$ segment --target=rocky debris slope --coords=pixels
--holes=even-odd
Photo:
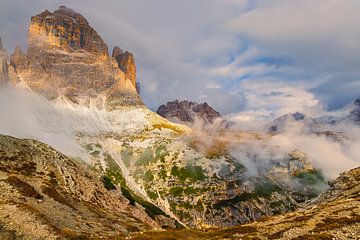
[[[210,106],[206,103],[199,103],[188,101],[182,101],[174,100],[176,101],[166,103],[165,105],[161,105],[157,110],[157,113],[161,116],[171,121],[183,123],[194,123],[197,119],[205,123],[213,123],[214,120],[221,117],[220,113],[216,111]]]
[[[153,232],[149,232],[133,237],[132,239],[150,240],[155,239],[159,240],[164,239],[184,239],[193,240],[224,239],[291,239],[295,240],[310,239],[357,239],[360,235],[360,168],[356,168],[340,175],[336,180],[331,183],[331,188],[323,194],[315,201],[307,203],[299,210],[286,214],[265,218],[253,223],[235,227],[202,231],[196,230],[184,230]]]
[[[113,157],[126,173],[147,195],[151,201],[165,211],[174,215],[180,222],[188,227],[197,228],[222,227],[231,226],[250,222],[265,216],[269,216],[283,213],[293,210],[297,207],[297,203],[316,196],[327,188],[327,184],[323,177],[311,165],[308,158],[297,151],[287,154],[278,153],[276,147],[270,149],[260,134],[237,132],[230,136],[219,132],[216,137],[208,135],[177,137],[166,135],[162,132],[152,131],[129,135],[118,133],[105,136],[106,142],[100,142],[100,146],[93,145],[90,150],[97,162],[102,162],[104,150]],[[265,160],[258,155],[258,148],[268,152]],[[242,165],[242,158],[246,158],[252,162],[251,166]],[[233,150],[242,153],[242,157],[235,158],[232,154]],[[256,174],[252,173],[256,165],[259,167]],[[115,184],[120,181],[113,179]]]
[[[131,198],[120,191],[103,176],[102,172],[73,159],[68,158],[47,145],[33,140],[23,140],[0,135],[0,239],[54,239],[63,238],[76,239],[101,238],[108,239],[114,236],[125,236],[132,232],[161,227],[158,223],[151,218],[142,206],[131,202]]]
[[[33,90],[43,95],[50,100],[64,96],[76,103],[82,103],[89,104],[89,99],[95,99],[97,107],[106,107],[108,111],[123,106],[142,106],[143,104],[131,79],[126,78],[126,73],[119,68],[118,64],[114,58],[109,56],[107,46],[102,39],[82,15],[68,8],[61,6],[57,11],[51,12],[47,10],[31,18],[29,29],[28,50],[25,54],[18,48],[11,57],[11,64],[21,79]]]

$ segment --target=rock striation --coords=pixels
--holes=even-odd
[[[67,157],[47,145],[34,140],[20,139],[0,135],[0,239],[92,239],[95,235],[97,239],[110,239],[123,237],[133,232],[156,228],[160,228],[159,224],[152,218],[148,214],[143,207],[131,203],[125,194],[102,176],[101,172],[78,161]]]
[[[25,54],[18,47],[11,57],[11,63],[14,68],[23,81],[33,90],[43,95],[48,99],[51,100],[64,96],[75,103],[91,102],[93,99],[97,107],[104,107],[108,110],[112,110],[124,106],[143,106],[143,103],[139,96],[133,83],[127,78],[125,74],[118,66],[116,60],[109,55],[107,46],[102,39],[82,15],[67,7],[61,6],[58,10],[51,12],[47,10],[31,18],[29,29],[28,44],[28,49]]]
[[[157,109],[157,113],[161,116],[171,121],[177,122],[188,123],[194,123],[197,118],[205,123],[213,123],[216,118],[221,118],[221,114],[215,110],[205,102],[206,103],[199,103],[188,101],[180,101],[176,100],[163,105],[162,105]]]

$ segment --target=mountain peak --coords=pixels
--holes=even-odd
[[[86,107],[93,103],[98,108],[105,108],[110,111],[123,106],[143,106],[143,103],[136,90],[135,81],[126,75],[129,73],[128,68],[124,69],[109,55],[107,46],[103,40],[89,24],[85,17],[73,10],[64,6],[61,6],[53,12],[46,10],[32,17],[29,28],[28,51],[23,53],[17,48],[11,56],[11,64],[18,74],[31,89],[51,100],[64,96],[68,100],[75,104],[85,104]],[[132,56],[131,67],[135,70],[135,62]],[[123,54],[130,54],[126,52]]]
[[[79,50],[84,50],[102,55],[108,55],[108,48],[101,37],[97,33],[89,24],[85,17],[73,10],[64,6],[60,6],[59,9],[53,12],[46,10],[39,14],[32,17],[29,29],[29,45],[30,49],[34,47],[51,48],[66,50],[70,51]]]

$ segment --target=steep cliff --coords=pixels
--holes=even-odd
[[[123,50],[118,47],[116,47],[113,49],[112,58],[113,56],[116,60],[118,64],[118,66],[125,74],[126,79],[129,79],[132,83],[135,88],[136,86],[136,70],[135,59],[132,53],[131,53],[127,51],[124,52]]]
[[[120,107],[127,106],[143,106],[142,100],[137,93],[136,89],[132,81],[126,78],[125,73],[119,68],[115,59],[108,54],[108,48],[102,39],[83,16],[68,8],[62,6],[54,12],[45,11],[31,18],[29,29],[28,49],[26,53],[22,53],[18,48],[11,57],[11,62],[16,71],[24,82],[33,90],[43,95],[50,100],[64,96],[76,103],[81,103],[88,104],[92,101],[100,108],[104,107],[108,110],[113,110]]]

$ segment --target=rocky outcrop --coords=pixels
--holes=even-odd
[[[340,175],[336,180],[331,183],[331,188],[314,202],[309,202],[300,209],[293,212],[268,218],[264,218],[258,221],[253,223],[230,228],[201,231],[202,230],[187,230],[175,231],[147,232],[131,238],[132,239],[165,239],[169,238],[174,239],[196,239],[200,240],[211,239],[292,239],[296,240],[307,239],[357,239],[359,235],[360,223],[360,168],[356,168]]]
[[[6,85],[10,83],[16,83],[17,79],[17,76],[14,69],[11,65],[7,50],[3,47],[2,42],[0,37],[0,86]]]
[[[35,51],[39,46],[42,48],[53,48],[62,50],[65,49],[70,51],[75,50],[83,50],[100,55],[108,55],[108,47],[94,29],[90,26],[88,21],[80,14],[71,9],[61,5],[60,8],[52,13],[47,10],[31,18],[31,23],[29,29],[29,49],[35,47]]]
[[[135,88],[136,86],[136,70],[135,59],[132,53],[131,53],[127,51],[124,52],[123,50],[118,47],[116,47],[113,49],[112,58],[113,56],[116,60],[118,64],[118,66],[125,74],[125,78],[130,80]]]
[[[177,101],[169,102],[165,105],[161,105],[157,110],[157,113],[161,116],[171,121],[183,123],[194,123],[197,119],[206,123],[212,123],[216,119],[221,117],[220,113],[216,111],[210,106],[206,103],[201,103],[199,104],[195,102],[187,101],[181,101],[175,100]]]
[[[160,227],[158,223],[148,215],[144,208],[136,204],[132,204],[132,200],[119,189],[112,184],[109,179],[105,178],[101,172],[78,161],[67,157],[45,144],[32,140],[24,140],[0,135],[0,240],[5,236],[13,237],[4,239],[84,239],[95,237],[101,239],[112,239],[127,235],[132,232],[141,231]]]
[[[0,83],[7,82],[9,81],[9,61],[6,49],[3,47],[1,37],[0,39]]]
[[[31,18],[29,29],[28,51],[23,54],[18,47],[10,59],[12,64],[23,81],[33,90],[43,95],[50,100],[64,96],[76,104],[93,102],[98,107],[105,107],[108,111],[125,106],[144,106],[132,82],[126,78],[125,73],[119,68],[117,63],[114,58],[110,57],[108,53],[108,48],[102,39],[83,16],[71,9],[61,6],[57,11],[51,12],[47,10]]]

